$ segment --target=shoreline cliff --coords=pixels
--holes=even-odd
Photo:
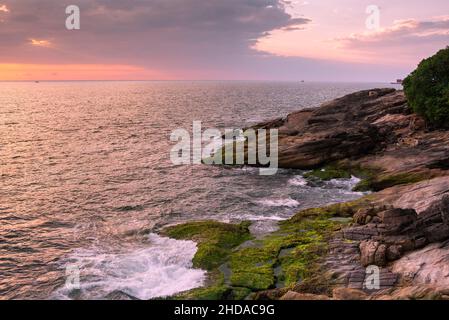
[[[209,271],[209,280],[205,287],[180,294],[179,298],[200,299],[318,299],[449,299],[449,130],[428,130],[423,119],[411,111],[403,92],[392,89],[374,89],[354,93],[329,102],[316,109],[307,109],[292,113],[285,118],[258,124],[256,128],[277,128],[279,132],[279,167],[312,170],[307,173],[306,178],[326,180],[356,176],[362,179],[354,190],[373,192],[356,201],[320,208],[303,210],[290,219],[279,223],[279,230],[261,239],[253,239],[245,221],[239,225],[225,224],[211,221],[187,223],[162,230],[162,234],[179,239],[190,239],[198,242],[198,251],[193,261],[194,266]],[[367,266],[376,266],[380,272],[379,287],[367,287]]]

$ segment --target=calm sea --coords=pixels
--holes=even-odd
[[[384,84],[269,83],[265,82],[43,82],[39,83],[0,83],[0,299],[21,298],[33,299],[42,298],[77,299],[110,298],[119,291],[144,299],[168,295],[203,284],[205,272],[191,268],[191,260],[197,248],[191,241],[177,241],[157,236],[157,230],[164,225],[200,219],[214,219],[222,221],[254,220],[253,231],[257,234],[269,231],[278,220],[286,219],[300,209],[357,198],[361,195],[350,191],[350,187],[355,181],[334,181],[311,186],[301,177],[302,171],[280,170],[276,176],[259,176],[257,169],[215,167],[202,165],[174,166],[170,161],[170,133],[177,128],[190,129],[194,120],[202,122],[204,128],[240,128],[303,108],[316,106],[325,101],[357,90],[389,86]],[[80,270],[80,291],[66,285],[67,278],[77,274]]]

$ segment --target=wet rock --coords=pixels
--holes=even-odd
[[[120,290],[115,290],[104,297],[108,300],[139,300],[139,299],[131,295]]]

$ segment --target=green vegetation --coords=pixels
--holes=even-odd
[[[252,290],[253,291],[268,289],[274,287],[275,283],[274,271],[273,271],[276,258],[277,252],[271,248],[263,248],[252,247],[239,250],[231,255],[230,263],[231,275],[230,279],[232,286],[244,287]]]
[[[356,191],[378,191],[397,185],[401,185],[415,183],[429,178],[429,174],[422,172],[407,172],[395,174],[388,174],[382,173],[382,170],[377,168],[364,167],[351,165],[344,162],[338,162],[327,166],[326,166],[321,169],[316,169],[305,174],[304,176],[309,179],[318,179],[326,181],[333,179],[348,178],[355,176],[362,179],[353,190]]]
[[[411,73],[404,81],[404,91],[408,99],[409,105],[416,113],[421,115],[427,120],[429,124],[435,127],[440,127],[449,128],[449,46],[431,57],[422,61],[416,70]]]
[[[247,221],[237,225],[222,223],[214,221],[198,221],[169,227],[163,230],[163,234],[174,239],[187,239],[192,240],[198,243],[198,250],[193,260],[193,264],[195,268],[199,268],[207,270],[212,270],[222,264],[228,257],[232,249],[251,238],[251,236],[248,228],[250,224]]]
[[[351,178],[351,172],[345,168],[339,167],[335,165],[328,165],[321,169],[316,169],[312,171],[308,172],[304,174],[304,177],[311,179],[316,178],[318,178],[322,180],[327,181],[334,179],[347,179]]]
[[[429,178],[428,174],[420,172],[415,173],[411,172],[407,173],[401,173],[392,175],[386,174],[380,175],[377,177],[372,177],[361,181],[354,189],[354,191],[379,191],[393,186],[400,185],[415,183]]]
[[[346,162],[343,161],[330,164],[322,168],[313,170],[304,174],[304,177],[312,180],[317,179],[328,181],[334,179],[348,179],[352,176],[355,176],[363,180],[354,188],[354,191],[369,191],[373,190],[372,185],[378,175],[380,174],[381,170],[376,168],[360,167],[362,166],[349,164]]]
[[[344,217],[349,217],[360,208],[369,204],[369,197],[365,197],[357,201],[320,208],[303,210],[290,219],[279,223],[279,230],[266,236],[262,239],[257,239],[240,246],[244,242],[251,239],[246,222],[237,225],[208,221],[187,223],[162,230],[165,235],[178,239],[192,240],[197,241],[199,249],[193,260],[195,267],[209,270],[209,281],[205,287],[196,289],[180,294],[176,298],[191,299],[243,299],[252,293],[281,286],[292,288],[300,283],[311,288],[315,287],[322,293],[328,293],[329,285],[320,273],[319,260],[325,253],[327,249],[327,239],[334,231],[340,229],[343,222],[331,218]]]

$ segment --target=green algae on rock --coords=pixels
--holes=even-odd
[[[304,177],[309,179],[318,178],[321,180],[328,181],[334,179],[347,179],[351,178],[351,174],[350,171],[333,165],[329,165],[320,169],[316,169],[311,171],[304,174]]]
[[[362,180],[353,188],[353,191],[375,191],[375,192],[398,185],[402,185],[414,183],[434,177],[427,172],[423,171],[410,172],[388,173],[383,172],[383,170],[379,168],[364,167],[357,165],[353,165],[343,162],[339,162],[310,171],[304,174],[304,177],[311,179],[319,179],[324,181],[328,181],[334,179],[347,179],[354,175]]]
[[[403,172],[405,173],[389,174],[382,174],[378,176],[373,176],[367,179],[361,181],[354,189],[354,191],[379,191],[398,185],[402,185],[416,183],[428,179],[433,178],[428,173],[424,172]]]
[[[346,223],[334,218],[343,217],[349,217],[359,208],[366,205],[370,200],[366,197],[351,203],[337,204],[322,208],[303,210],[290,219],[279,223],[279,229],[263,238],[254,240],[248,246],[239,246],[244,242],[251,239],[248,229],[248,221],[236,225],[211,221],[193,222],[170,227],[163,230],[163,234],[178,239],[198,241],[198,251],[193,260],[195,267],[207,269],[209,273],[209,278],[205,287],[188,291],[176,297],[187,299],[242,299],[253,293],[278,287],[288,287],[292,288],[300,282],[308,283],[319,271],[319,261],[326,251],[328,237]],[[222,266],[226,266],[227,272],[223,272]]]
[[[251,238],[251,236],[248,228],[250,224],[247,222],[243,222],[238,225],[222,223],[214,221],[197,221],[173,226],[165,228],[161,233],[174,239],[191,240],[198,243],[198,250],[194,257],[193,262],[193,267],[209,270],[216,268],[224,262],[230,253],[232,249]]]

